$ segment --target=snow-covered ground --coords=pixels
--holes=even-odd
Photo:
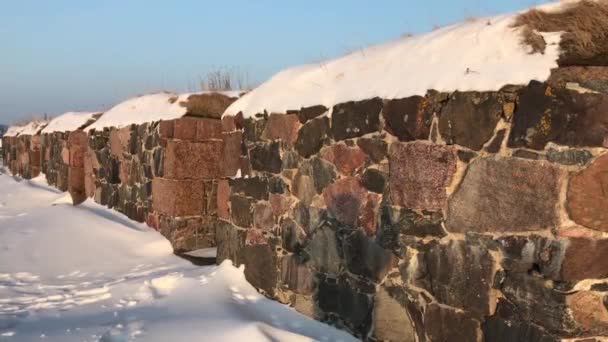
[[[169,243],[156,232],[143,225],[130,221],[123,216],[89,201],[77,207],[72,206],[66,194],[48,187],[42,177],[29,181],[15,179],[0,168],[0,341],[283,341],[354,341],[350,335],[300,315],[290,308],[263,297],[244,279],[243,271],[226,262],[219,266],[199,267],[173,255]]]

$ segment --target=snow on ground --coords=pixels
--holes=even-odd
[[[72,131],[76,130],[81,127],[91,119],[92,119],[95,114],[99,114],[99,112],[68,112],[56,117],[50,121],[48,125],[40,133],[46,133],[61,132]]]
[[[69,196],[45,185],[43,177],[28,181],[15,179],[0,168],[0,341],[192,341],[199,340],[222,341],[352,341],[352,336],[301,315],[290,308],[260,296],[245,280],[243,271],[226,262],[218,266],[199,267],[173,255],[169,243],[156,232],[143,225],[130,221],[123,216],[89,201],[77,207],[71,206]]]
[[[144,95],[129,99],[116,105],[103,114],[98,120],[87,128],[88,130],[93,129],[101,129],[105,127],[124,127],[133,124],[139,124],[163,120],[169,120],[179,118],[186,114],[186,108],[181,103],[186,101],[190,95],[209,93],[208,91],[194,93],[178,94],[166,92]],[[239,91],[220,91],[219,93],[231,97],[239,97]]]
[[[322,104],[329,108],[338,103],[372,98],[377,96],[383,98],[400,98],[415,95],[425,95],[430,88],[440,91],[486,91],[497,90],[507,84],[526,84],[531,80],[547,80],[553,67],[557,67],[559,52],[560,33],[542,33],[548,45],[544,54],[531,54],[531,49],[521,43],[521,28],[511,27],[518,13],[475,19],[416,36],[402,38],[391,42],[362,49],[336,59],[291,68],[283,71],[236,101],[225,111],[225,115],[234,115],[241,112],[247,117],[266,111],[282,113],[304,107]],[[546,5],[540,9],[556,11],[572,1]]]

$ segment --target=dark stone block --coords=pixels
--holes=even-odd
[[[314,157],[310,160],[310,164],[312,169],[312,174],[309,175],[313,177],[314,186],[317,193],[321,194],[326,187],[332,183],[333,183],[337,176],[335,168],[332,164],[322,159]]]
[[[513,157],[521,158],[524,159],[537,160],[541,160],[545,158],[545,156],[541,154],[534,152],[522,149],[518,149],[513,152]]]
[[[608,147],[608,122],[605,117],[608,109],[608,95],[589,93],[581,94],[576,91],[560,88],[553,88],[538,82],[534,81],[520,91],[519,104],[514,116],[514,122],[509,139],[509,147],[525,147],[541,151],[549,142],[576,147]]]
[[[501,290],[506,300],[513,303],[516,314],[520,317],[522,321],[529,321],[545,328],[548,332],[558,334],[571,335],[577,331],[576,326],[569,314],[566,303],[566,294],[558,289],[548,285],[545,279],[524,274],[518,273],[508,273],[502,284]],[[501,316],[506,316],[506,313],[499,312]]]
[[[252,200],[246,197],[238,195],[231,195],[230,198],[232,218],[233,222],[238,226],[247,228],[252,226],[253,220]]]
[[[369,168],[371,169],[366,169],[361,178],[361,184],[370,191],[377,193],[382,194],[386,188],[388,175],[380,170]]]
[[[253,170],[260,171],[264,171],[272,173],[277,173],[281,172],[282,161],[280,154],[280,144],[278,141],[274,141],[274,142],[255,145],[250,151],[250,159],[251,165]]]
[[[507,236],[497,239],[501,250],[504,257],[501,261],[501,265],[506,272],[516,273],[537,274],[552,279],[559,279],[562,259],[565,252],[565,246],[564,242],[535,235],[529,236]]]
[[[432,303],[427,306],[424,316],[425,329],[431,342],[450,342],[454,341],[463,342],[476,342],[481,339],[478,333],[480,325],[479,322],[466,312],[458,311],[452,308],[443,307],[436,303]]]
[[[318,280],[319,284],[316,296],[316,300],[321,310],[327,313],[333,313],[339,316],[349,328],[359,336],[366,336],[371,327],[373,306],[373,302],[370,296],[364,293],[359,292],[351,280],[344,277],[338,279],[328,278],[320,275]]]
[[[274,176],[269,178],[268,183],[268,189],[270,193],[277,194],[281,194],[285,193],[286,190],[288,190],[288,186],[282,178],[278,176]]]
[[[501,147],[504,140],[506,133],[506,131],[507,130],[503,129],[498,131],[492,140],[487,146],[485,150],[490,153],[498,153]]]
[[[383,106],[382,100],[378,97],[373,99],[355,102],[348,102],[334,106],[331,121],[331,130],[333,138],[337,141],[359,137],[369,133],[378,131],[380,124],[379,115]]]
[[[372,280],[378,282],[384,278],[390,269],[396,265],[397,261],[392,252],[383,248],[374,241],[366,236],[365,233],[359,230],[348,231],[341,237],[342,241],[343,251],[344,256],[348,270],[353,274],[363,276]]]
[[[457,153],[458,158],[463,162],[468,163],[477,156],[477,153],[467,150],[458,150]]]
[[[423,140],[427,140],[429,136],[433,113],[426,98],[421,96],[413,96],[407,98],[391,100],[387,101],[382,112],[386,123],[385,129],[390,133],[395,136],[401,141]]]
[[[304,124],[308,121],[313,119],[327,112],[328,108],[322,105],[315,105],[317,106],[305,107],[301,108],[297,115],[301,123]]]
[[[507,321],[496,316],[492,316],[485,321],[482,327],[484,338],[485,341],[500,342],[558,342],[562,340],[557,337],[549,334],[539,327],[530,323],[514,321]]]
[[[268,200],[269,184],[268,178],[262,177],[251,177],[249,178],[243,178],[229,179],[229,183],[232,193],[240,193],[258,200]]]
[[[319,152],[324,143],[327,138],[327,135],[329,131],[329,120],[326,116],[321,118],[315,119],[308,122],[301,127],[298,133],[298,136],[295,144],[295,148],[299,154],[306,158],[310,157],[310,156]]]
[[[390,249],[396,252],[400,252],[402,248],[400,244],[400,239],[401,235],[406,235],[420,237],[424,237],[431,236],[440,238],[446,236],[446,232],[442,229],[443,216],[440,212],[414,211],[412,210],[384,205],[381,207],[380,222],[380,227],[377,238],[379,244],[385,248]]]
[[[306,233],[296,222],[289,218],[286,218],[281,224],[281,228],[283,244],[283,248],[289,252],[296,253],[302,250],[307,244],[307,239]]]
[[[383,140],[378,138],[361,138],[357,140],[358,146],[368,155],[373,162],[379,163],[386,158],[388,151],[388,147],[387,143]]]
[[[503,111],[502,103],[497,92],[456,92],[451,95],[450,99],[443,107],[439,121],[439,129],[442,136],[448,144],[457,144],[477,151],[481,149],[484,143],[488,141],[492,136]]]
[[[279,273],[278,259],[274,250],[271,245],[264,244],[244,246],[242,253],[243,262],[246,266],[245,271],[245,276],[248,282],[258,289],[263,290],[264,293],[271,297],[275,295]]]
[[[257,142],[262,140],[261,138],[263,133],[266,126],[266,118],[259,119],[255,118],[248,118],[243,120],[244,132],[244,137],[245,141],[250,142]]]
[[[423,277],[415,280],[416,285],[429,291],[440,303],[463,309],[480,318],[490,313],[490,292],[494,276],[493,265],[493,258],[488,251],[468,244],[464,241],[458,240],[451,240],[447,245],[434,242],[424,245],[418,257],[419,269],[426,273]]]
[[[565,165],[576,165],[581,166],[585,165],[593,158],[593,154],[586,150],[575,149],[559,150],[554,149],[550,148],[547,152],[546,156],[548,161]]]

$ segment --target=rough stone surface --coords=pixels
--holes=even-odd
[[[365,198],[365,190],[356,178],[344,178],[327,187],[324,191],[323,195],[329,211],[337,220],[347,225],[354,226],[357,224],[360,211],[364,204]]]
[[[522,90],[519,96],[519,104],[514,116],[514,123],[508,144],[513,147],[525,147],[538,150],[543,149],[547,143],[552,142],[562,145],[568,145],[574,147],[583,147],[587,146],[608,147],[608,119],[605,114],[608,107],[608,96],[601,94],[594,94],[590,93],[582,94],[575,91],[552,87],[533,81],[530,85]]]
[[[202,142],[196,142],[171,140],[167,144],[163,169],[165,169],[163,174],[165,178],[178,179],[191,179],[218,178],[223,175],[221,163],[222,163],[222,140],[210,140]]]
[[[329,120],[326,116],[321,118],[315,119],[308,122],[299,130],[295,145],[295,148],[301,156],[308,158],[319,151],[327,138],[329,131]]]
[[[466,313],[457,311],[455,309],[443,307],[435,303],[428,305],[424,315],[425,329],[430,341],[445,342],[459,341],[466,342],[476,342],[480,340],[480,326],[479,322]]]
[[[426,209],[430,210],[444,208],[447,197],[446,188],[449,184],[456,169],[456,158],[455,151],[452,147],[434,145],[422,143],[395,143],[390,146],[389,152],[390,172],[389,182],[390,194],[393,204],[415,209]]]
[[[569,238],[562,265],[562,278],[567,281],[578,281],[586,279],[602,279],[608,277],[608,263],[600,261],[608,259],[608,239],[594,239],[582,238]]]
[[[331,119],[331,131],[333,138],[337,141],[358,137],[377,131],[380,124],[379,116],[383,105],[382,100],[378,98],[356,102],[348,102],[334,106]]]
[[[396,299],[392,298],[384,288],[380,287],[375,297],[374,304],[373,327],[374,325],[374,337],[379,340],[399,341],[408,342],[416,342],[416,333],[413,324],[407,315],[406,310]]]
[[[297,115],[292,114],[288,115],[278,114],[271,114],[268,119],[265,129],[262,134],[262,139],[276,140],[278,139],[284,141],[288,146],[292,146],[296,141],[298,131],[301,125],[300,124]]]
[[[204,189],[204,182],[201,180],[175,180],[160,178],[154,178],[152,181],[152,197],[153,209],[157,212],[175,217],[200,215],[203,211]]]
[[[321,150],[320,157],[334,164],[339,172],[345,175],[353,175],[357,169],[364,167],[367,159],[366,154],[358,147],[349,147],[343,144],[334,144]]]
[[[556,208],[558,197],[561,171],[553,166],[545,164],[540,164],[517,158],[488,157],[474,160],[469,167],[460,185],[449,201],[447,221],[447,229],[453,232],[461,232],[474,231],[479,232],[530,231],[553,228],[557,222]]]
[[[453,240],[448,244],[432,243],[424,247],[418,259],[418,270],[423,274],[422,278],[414,280],[417,286],[427,289],[440,303],[465,310],[480,318],[490,313],[490,293],[494,276],[493,271],[493,259],[487,250],[458,240]]]
[[[439,121],[439,129],[442,137],[449,144],[456,144],[467,147],[473,150],[480,150],[482,147],[493,135],[494,130],[503,112],[502,103],[496,92],[455,92],[450,96],[449,100],[443,107]]]
[[[373,162],[378,163],[382,162],[386,158],[388,151],[388,147],[387,143],[383,140],[378,138],[359,138],[357,141],[357,145],[366,153]]]
[[[387,101],[382,111],[386,125],[386,130],[397,137],[400,141],[425,140],[429,137],[433,113],[427,99],[420,96],[415,96],[406,98]]]
[[[608,232],[608,155],[604,155],[596,160],[587,168],[574,175],[570,180],[568,191],[567,207],[570,217],[576,222],[589,228],[605,232]]]

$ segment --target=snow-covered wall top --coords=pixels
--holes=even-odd
[[[47,126],[40,132],[43,133],[64,132],[76,130],[80,128],[93,118],[94,115],[99,114],[99,112],[67,112],[51,120]]]
[[[18,135],[19,133],[23,128],[22,126],[17,126],[13,125],[9,127],[3,136],[4,137],[13,137]]]
[[[40,132],[41,129],[44,128],[47,123],[46,121],[39,120],[35,120],[30,122],[23,126],[10,126],[6,133],[3,135],[6,137],[13,137],[21,135],[34,135]]]
[[[329,108],[338,103],[379,97],[387,99],[423,95],[430,89],[441,91],[495,91],[507,84],[526,84],[532,80],[544,81],[549,77],[551,69],[558,66],[560,33],[541,33],[548,45],[544,54],[532,54],[530,47],[522,43],[521,28],[513,28],[517,13],[492,17],[480,18],[439,29],[432,32],[366,48],[339,58],[319,63],[300,66],[284,70],[235,102],[226,110],[224,115],[235,115],[241,112],[247,117],[266,111],[282,113],[314,105],[323,105]],[[546,5],[538,8],[547,11],[558,11],[569,1]]]
[[[124,127],[133,124],[139,124],[156,121],[176,119],[185,115],[187,110],[183,103],[187,101],[190,95],[210,93],[213,92],[203,92],[180,94],[164,92],[135,97],[120,103],[107,111],[94,123],[86,128],[89,129],[101,129],[105,127]],[[239,91],[223,91],[218,93],[231,97],[239,97]]]

